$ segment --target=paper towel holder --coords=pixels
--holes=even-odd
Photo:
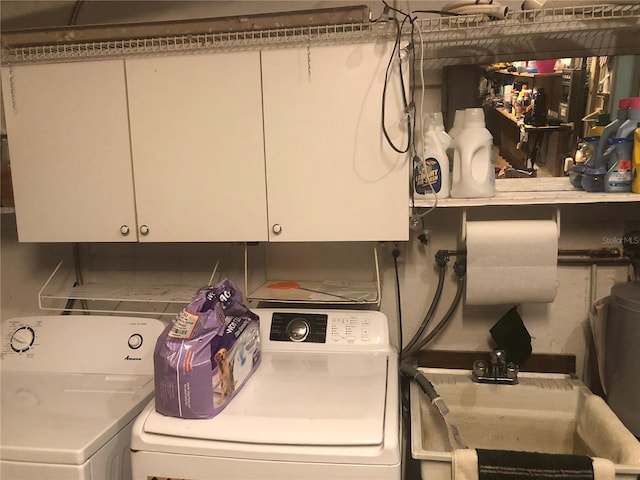
[[[557,235],[560,239],[561,223],[561,214],[559,206],[554,206],[551,216],[553,221],[556,223],[557,229]],[[466,241],[467,231],[467,209],[463,207],[462,211],[462,215],[461,236],[462,241]]]

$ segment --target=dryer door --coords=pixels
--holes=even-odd
[[[144,427],[145,432],[179,437],[251,443],[291,445],[379,445],[383,443],[388,362],[387,354],[312,353],[263,352],[262,364],[237,395],[219,415],[209,420],[189,420],[167,417],[154,412],[147,418]]]

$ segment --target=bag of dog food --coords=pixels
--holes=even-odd
[[[184,418],[210,418],[218,414],[236,394],[255,370],[260,361],[259,317],[243,304],[242,294],[229,279],[225,279],[214,286],[200,289],[190,304],[180,312],[161,334],[156,343],[154,354],[155,407],[158,412],[165,415]]]

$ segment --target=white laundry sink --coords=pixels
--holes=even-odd
[[[636,480],[640,472],[640,443],[624,426],[602,399],[594,394],[580,381],[562,374],[520,373],[518,385],[503,385],[474,383],[471,378],[471,371],[433,368],[419,368],[421,372],[429,379],[450,410],[447,419],[458,427],[462,440],[471,448],[532,451],[546,453],[586,455],[608,459],[616,465],[616,479]],[[443,418],[413,381],[411,387],[411,434],[412,456],[421,462],[422,478],[432,480],[451,480],[452,450]]]

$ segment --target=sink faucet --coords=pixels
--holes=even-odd
[[[488,383],[514,385],[518,383],[518,377],[519,367],[513,362],[508,362],[505,350],[495,350],[490,353],[490,365],[484,360],[476,360],[473,365],[472,376],[473,381],[479,383]]]

